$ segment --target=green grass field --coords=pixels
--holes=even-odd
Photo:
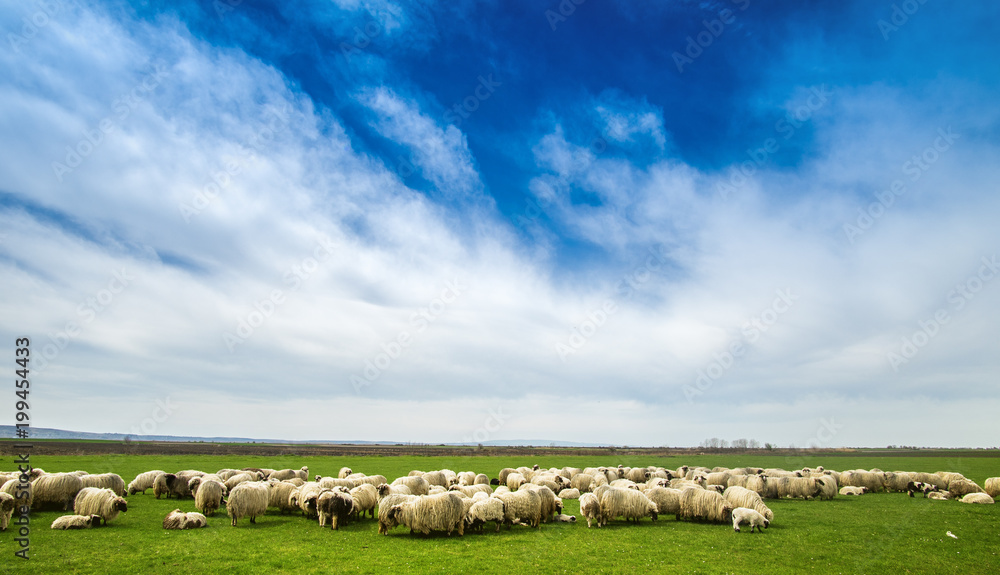
[[[207,530],[164,531],[161,519],[173,508],[194,511],[193,500],[157,500],[149,493],[129,497],[129,510],[105,528],[79,531],[53,531],[48,526],[61,512],[32,513],[30,560],[16,559],[13,529],[0,534],[0,573],[285,573],[396,572],[499,573],[508,571],[559,573],[602,572],[743,573],[1000,573],[1000,507],[933,501],[898,493],[836,498],[832,501],[768,500],[776,519],[763,534],[734,533],[730,525],[686,523],[664,515],[656,523],[646,519],[637,525],[614,522],[603,528],[587,528],[586,523],[542,525],[538,530],[520,526],[482,534],[414,536],[401,526],[386,536],[378,536],[375,519],[362,519],[334,532],[298,515],[268,515],[232,528],[224,512],[209,518]],[[378,458],[316,457],[114,456],[32,456],[32,464],[51,472],[83,469],[93,473],[116,472],[128,481],[141,471],[193,469],[212,471],[226,467],[310,468],[310,474],[335,475],[342,466],[392,479],[415,469],[473,470],[495,477],[500,468],[537,464],[541,466],[654,465],[752,466],[793,468],[821,465],[831,469],[872,468],[914,471],[958,471],[981,484],[987,477],[1000,475],[1000,457],[852,457],[704,456],[678,458],[584,457],[392,457]],[[567,499],[565,513],[578,515],[578,501]],[[13,469],[13,457],[0,458],[0,469]],[[949,529],[958,539],[944,535]]]

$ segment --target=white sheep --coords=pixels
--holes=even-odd
[[[225,485],[231,493],[235,487],[244,482],[254,482],[263,480],[261,472],[251,471],[245,471],[239,474],[234,475],[225,481]]]
[[[364,483],[350,490],[350,494],[353,501],[353,508],[351,513],[355,518],[359,518],[367,511],[370,517],[374,518],[374,511],[379,499],[379,494],[376,488],[370,484]]]
[[[169,513],[164,519],[162,525],[164,529],[177,530],[202,528],[207,526],[207,519],[202,513],[192,512],[185,513],[180,511],[180,509],[175,509]]]
[[[578,473],[570,479],[571,487],[577,489],[580,493],[584,493],[592,491],[593,487],[596,487],[595,483],[594,476],[586,473]]]
[[[867,491],[867,487],[847,486],[843,486],[839,491],[839,495],[850,496],[859,496],[865,494]]]
[[[39,477],[32,482],[33,499],[32,508],[39,508],[48,506],[61,507],[65,511],[72,508],[73,502],[79,492],[84,486],[79,476],[67,473],[56,473],[54,474],[47,474]]]
[[[968,493],[959,500],[963,503],[982,504],[994,504],[994,499],[984,492],[975,492],[973,493]]]
[[[302,466],[299,470],[287,469],[277,470],[268,475],[268,479],[286,480],[296,478],[302,479],[304,481],[308,480],[308,466]]]
[[[684,489],[680,497],[680,503],[676,519],[683,519],[705,520],[711,522],[723,523],[730,520],[733,507],[722,495],[715,492],[701,489]]]
[[[108,488],[115,492],[116,495],[123,496],[126,494],[126,485],[123,479],[118,475],[114,473],[103,473],[105,474],[87,475],[81,476],[81,480],[84,487]]]
[[[476,473],[471,471],[463,471],[458,473],[458,485],[465,486],[469,486],[474,484],[475,482]]]
[[[407,527],[413,532],[419,532],[426,535],[431,531],[445,531],[450,535],[456,529],[459,535],[464,535],[464,528],[465,508],[460,495],[455,492],[445,492],[438,495],[432,495],[415,498],[392,506],[387,512],[386,517],[387,529],[401,524]]]
[[[512,491],[517,491],[521,486],[527,482],[525,477],[522,473],[514,472],[507,475],[506,482],[506,486]]]
[[[193,478],[192,481],[197,483],[195,486],[195,507],[202,513],[206,515],[214,515],[221,505],[223,497],[228,493],[226,486],[219,481],[213,479],[205,480],[202,478]]]
[[[936,500],[948,500],[953,499],[949,492],[943,491],[933,491],[926,494],[927,499]]]
[[[1000,477],[991,477],[987,478],[983,486],[986,493],[995,498],[1000,496]]]
[[[658,512],[657,505],[642,493],[634,489],[615,487],[611,487],[599,497],[603,526],[611,520],[621,516],[627,521],[633,521],[637,523],[643,517],[650,516],[654,522],[657,518]]]
[[[866,487],[869,492],[881,492],[884,488],[884,473],[859,470],[843,471],[840,476],[839,483],[840,487],[849,486]]]
[[[436,485],[445,488],[446,491],[451,484],[449,475],[443,470],[442,470],[428,472],[423,474],[423,478],[427,481],[430,486]]]
[[[153,481],[153,493],[155,498],[159,499],[161,495],[165,495],[169,497],[175,496],[179,498],[185,497],[191,493],[188,484],[190,477],[181,476],[171,473],[161,473],[156,475]]]
[[[680,500],[683,490],[661,487],[653,487],[645,491],[644,494],[657,505],[658,514],[678,514],[680,507]]]
[[[377,487],[380,499],[388,495],[413,495],[409,488],[404,485],[391,485],[383,483]]]
[[[86,487],[79,491],[74,501],[74,512],[78,515],[99,515],[106,524],[117,517],[119,513],[127,511],[127,501],[110,489],[104,488]]]
[[[382,475],[366,475],[355,479],[356,485],[360,485],[366,483],[371,485],[377,488],[379,485],[387,483],[386,477]]]
[[[534,490],[529,489],[520,491],[514,491],[503,493],[495,492],[493,496],[501,499],[505,505],[505,522],[509,528],[516,522],[526,524],[536,528],[540,525],[542,513],[542,502],[540,494]]]
[[[346,478],[351,475],[353,474],[353,472],[351,468],[345,466],[340,469],[338,474],[338,478]]]
[[[82,515],[64,515],[55,519],[51,525],[51,529],[69,530],[70,529],[88,529],[94,527],[100,526],[102,518],[98,515],[92,515],[88,516]]]
[[[391,523],[388,516],[390,510],[394,506],[418,498],[418,496],[409,494],[387,493],[380,497],[378,505],[378,534],[387,535],[389,530],[397,524]]]
[[[578,489],[574,488],[568,488],[566,489],[562,489],[558,494],[560,498],[565,499],[580,499],[581,493]]]
[[[486,474],[480,473],[475,476],[473,483],[475,485],[479,485],[481,484],[486,485],[490,485],[490,478]]]
[[[595,522],[599,528],[601,525],[601,511],[600,502],[596,495],[592,493],[583,493],[580,498],[580,509],[581,513],[587,521],[589,529]]]
[[[496,530],[498,533],[505,518],[504,503],[502,499],[493,497],[484,496],[481,500],[476,501],[475,498],[467,516],[466,521],[470,528],[475,529],[482,533],[483,525],[488,521],[494,521],[496,524]],[[478,493],[477,495],[485,495],[482,493]]]
[[[276,508],[283,514],[298,508],[298,505],[292,503],[290,499],[293,492],[296,492],[300,486],[295,484],[292,480],[276,481],[269,480],[270,486],[268,508]]]
[[[562,512],[562,500],[547,486],[528,483],[522,486],[522,490],[531,490],[535,491],[539,494],[541,507],[540,512],[541,522],[546,523],[550,521],[553,515],[557,514]]]
[[[318,521],[321,528],[325,526],[328,520],[332,530],[338,530],[340,524],[346,522],[354,507],[353,499],[344,487],[340,487],[333,489],[323,490],[318,497],[317,506]]]
[[[14,496],[8,493],[0,492],[0,531],[5,531],[8,526],[14,510],[16,506]]]
[[[953,498],[959,498],[971,493],[985,493],[985,491],[977,484],[973,481],[963,478],[953,478],[948,484],[948,490]]]
[[[472,485],[454,485],[449,488],[451,490],[460,492],[469,497],[473,497],[477,493],[484,493],[489,496],[493,493],[493,489],[489,485],[479,484],[474,484]]]
[[[413,495],[428,495],[430,484],[421,476],[406,476],[404,477],[399,477],[392,482],[392,485],[404,485],[409,488]]]
[[[760,495],[754,491],[738,486],[733,486],[726,489],[723,495],[724,499],[730,503],[735,508],[749,508],[755,510],[766,518],[769,522],[773,520],[773,512],[764,503]]]
[[[738,507],[732,510],[732,516],[734,531],[740,532],[740,523],[748,523],[751,527],[751,534],[756,526],[758,532],[762,532],[762,529],[768,527],[770,522],[766,517],[754,509],[743,507]]]
[[[265,514],[269,501],[269,485],[264,482],[254,481],[240,483],[231,490],[226,505],[228,514],[232,519],[232,526],[235,527],[239,518],[250,517],[250,523],[255,523],[256,516]]]

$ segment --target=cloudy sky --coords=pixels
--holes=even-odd
[[[32,425],[83,431],[299,439],[477,442],[524,439],[658,446],[695,446],[707,438],[751,438],[783,446],[996,446],[1000,408],[1000,153],[1000,46],[995,29],[1000,10],[993,2],[764,2],[737,0],[639,2],[602,0],[408,2],[383,0],[146,2],[65,0],[3,1],[0,18],[0,333],[11,365],[16,337],[32,338]]]

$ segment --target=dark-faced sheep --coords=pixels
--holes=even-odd
[[[89,487],[79,490],[74,502],[74,513],[85,516],[99,515],[106,524],[117,517],[119,513],[127,511],[127,503],[125,499],[117,495],[111,489]]]

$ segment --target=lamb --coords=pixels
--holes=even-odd
[[[324,490],[319,496],[317,502],[317,507],[318,519],[320,527],[324,527],[329,520],[332,530],[338,530],[339,526],[342,522],[346,522],[354,507],[354,503],[350,493],[346,492],[345,488],[341,487],[336,489]]]
[[[16,506],[14,496],[8,493],[0,492],[0,531],[5,531],[8,526],[14,510]]]
[[[353,501],[353,508],[351,513],[355,518],[359,518],[367,511],[370,517],[374,518],[374,511],[379,499],[379,494],[375,487],[366,483],[357,486],[349,491]]]
[[[559,493],[559,497],[563,499],[580,499],[581,493],[578,489],[572,488],[562,489]]]
[[[118,475],[114,473],[104,473],[106,474],[88,475],[80,477],[84,487],[110,488],[117,496],[124,496],[126,493],[126,485],[123,479]]]
[[[151,471],[143,472],[136,476],[127,486],[127,494],[132,495],[138,493],[145,493],[146,490],[152,488],[157,475],[164,473],[162,470],[153,470]]]
[[[409,488],[413,495],[428,495],[430,484],[421,476],[407,476],[405,477],[399,477],[392,482],[392,485],[404,485]]]
[[[496,530],[498,533],[505,518],[505,505],[502,499],[493,497],[486,497],[478,501],[474,501],[467,515],[466,520],[468,526],[481,532],[484,524],[488,521],[494,521],[496,524]]]
[[[595,522],[599,528],[601,525],[601,510],[600,503],[596,495],[592,493],[583,493],[580,498],[580,509],[581,513],[587,521],[589,529]]]
[[[993,504],[994,500],[991,496],[984,492],[975,492],[967,494],[960,499],[961,503],[982,504]]]
[[[193,512],[183,513],[178,508],[169,513],[164,519],[162,524],[164,529],[179,530],[187,529],[202,528],[207,526],[207,520],[204,514]],[[222,483],[215,481],[216,483]]]
[[[51,529],[59,529],[63,530],[76,529],[87,529],[100,526],[102,518],[98,515],[92,515],[88,516],[82,515],[64,515],[55,519],[51,525]]]
[[[758,532],[762,532],[762,529],[768,527],[770,522],[764,515],[753,509],[742,507],[736,507],[732,512],[733,527],[735,532],[740,532],[740,523],[748,523],[751,527],[751,534],[756,526]]]
[[[530,489],[522,491],[514,491],[506,493],[494,494],[494,496],[502,500],[505,506],[505,522],[509,529],[516,521],[536,528],[540,525],[542,513],[542,502],[540,494],[536,491]]]
[[[61,507],[65,511],[70,510],[77,495],[83,488],[82,480],[78,476],[66,473],[57,473],[42,476],[32,482],[33,499],[32,508],[39,508],[48,506]]]
[[[389,530],[397,524],[394,523],[390,524],[388,515],[393,506],[419,498],[417,496],[406,494],[397,494],[391,493],[380,497],[378,507],[378,534],[387,535]]]
[[[908,496],[913,497],[916,492],[922,492],[925,498],[930,492],[938,490],[936,486],[933,484],[917,481],[908,482],[907,489]]]
[[[461,496],[454,492],[446,492],[438,495],[420,497],[401,503],[393,505],[387,512],[386,517],[388,528],[401,524],[410,528],[411,532],[419,532],[425,535],[429,534],[431,530],[446,531],[449,535],[456,529],[459,535],[464,535],[464,508]]]
[[[678,513],[676,515],[677,520],[684,519],[704,520],[711,522],[724,523],[730,520],[733,507],[722,495],[712,491],[697,489],[687,489],[682,491]]]
[[[232,526],[235,527],[239,518],[250,517],[250,523],[255,523],[256,516],[265,514],[269,501],[269,485],[264,482],[254,481],[240,483],[232,489],[227,501],[227,513],[232,519]]]
[[[302,466],[299,470],[287,469],[278,470],[271,473],[268,477],[268,479],[286,480],[296,478],[302,479],[304,481],[308,480],[308,466]]]
[[[649,516],[653,520],[657,520],[658,510],[657,505],[642,493],[636,490],[626,488],[612,487],[604,492],[600,498],[600,503],[602,523],[606,525],[608,521],[620,516],[627,521],[635,521],[637,524],[642,517]]]
[[[984,489],[986,493],[995,498],[1000,496],[1000,477],[991,477],[987,478],[984,484]]]
[[[99,515],[103,520],[105,525],[118,516],[120,512],[127,512],[127,501],[110,489],[104,488],[86,487],[79,491],[74,502],[74,512],[78,515],[84,515],[88,516]]]
[[[749,508],[754,510],[766,518],[768,522],[773,521],[773,513],[764,503],[759,494],[743,487],[734,486],[726,489],[723,495],[725,500],[732,504],[733,508]]]
[[[959,498],[967,494],[974,493],[984,493],[984,490],[976,483],[970,480],[962,478],[954,478],[947,484],[949,485],[948,490],[953,498]]]
[[[195,507],[202,513],[206,515],[214,515],[221,505],[223,497],[229,492],[223,483],[213,479],[205,480],[201,478],[193,478],[192,481],[197,483],[195,486]]]
[[[298,506],[290,502],[290,498],[293,492],[297,491],[299,486],[290,481],[269,481],[271,484],[268,506],[270,508],[276,508],[283,514],[290,511],[294,511]]]
[[[859,496],[864,494],[868,491],[866,487],[844,486],[839,491],[839,495],[852,496]]]

